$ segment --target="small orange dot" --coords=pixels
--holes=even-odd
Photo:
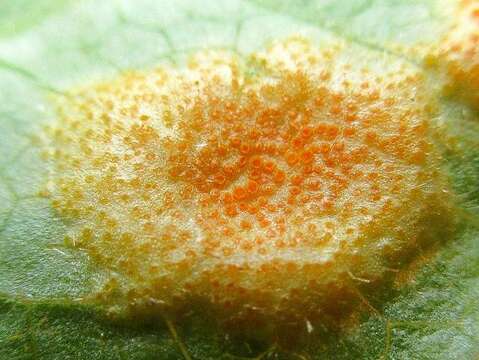
[[[248,206],[245,202],[241,202],[240,204],[239,202],[239,209],[244,212],[246,212],[248,210]]]
[[[353,136],[355,134],[356,130],[354,128],[348,127],[343,130],[343,132],[344,136],[349,137]]]
[[[241,227],[246,230],[247,230],[252,228],[251,223],[245,220],[242,220],[241,223]]]
[[[233,217],[237,215],[238,214],[236,206],[233,204],[228,204],[226,208],[226,214],[229,216]]]
[[[243,154],[248,154],[250,150],[250,146],[247,144],[243,144],[245,143],[241,144],[240,148],[240,152]]]
[[[306,164],[303,168],[302,172],[305,176],[306,175],[312,174],[314,170],[313,171],[313,166],[310,164]]]
[[[310,137],[312,135],[313,131],[311,128],[307,127],[308,128],[304,128],[301,133],[301,136],[306,139]]]
[[[219,147],[218,145],[217,151],[218,155],[223,156],[225,156],[227,154],[227,150],[226,147],[220,145]]]
[[[325,134],[328,140],[333,140],[337,137],[339,133],[339,128],[336,126],[332,125],[327,128],[326,134]]]
[[[299,175],[296,175],[291,178],[291,182],[292,184],[297,186],[301,184],[303,181],[303,177]]]
[[[244,167],[247,163],[247,158],[244,156],[242,156],[239,160],[239,162],[238,163],[240,167]]]
[[[275,164],[273,162],[269,161],[264,164],[264,169],[267,173],[271,173],[273,172],[275,168]]]
[[[284,171],[280,170],[279,170],[275,172],[274,179],[275,182],[280,183],[284,181],[285,179],[285,175]]]
[[[296,154],[292,153],[288,155],[287,154],[286,160],[289,165],[293,165],[297,163],[299,160],[298,156]]]
[[[304,151],[302,154],[302,161],[305,163],[309,163],[313,161],[313,154],[312,152],[308,150],[309,151]]]
[[[233,191],[233,195],[234,199],[238,200],[242,200],[242,199],[246,198],[247,193],[243,187],[236,187]]]
[[[341,152],[343,149],[344,151],[344,143],[340,142],[336,142],[338,143],[334,143],[332,147],[334,151]]]
[[[261,227],[264,228],[268,227],[270,225],[270,221],[266,219],[261,219],[259,222]]]
[[[223,196],[223,201],[225,204],[229,204],[233,202],[233,195],[232,197],[231,193],[225,193]]]
[[[251,163],[254,168],[259,169],[261,167],[262,163],[262,162],[261,158],[258,157],[251,159]]]
[[[291,195],[297,195],[301,193],[301,189],[297,186],[292,186],[294,187],[291,187],[290,191]]]
[[[292,143],[294,147],[301,147],[303,144],[303,140],[300,138],[297,138],[293,139]]]
[[[336,162],[335,159],[331,158],[332,157],[328,157],[324,159],[326,166],[330,167],[334,167],[336,166]]]
[[[232,175],[234,172],[234,168],[231,166],[225,166],[224,169],[225,175]]]
[[[248,183],[247,190],[248,188],[248,192],[253,194],[257,192],[259,187],[257,182],[253,180],[250,180]]]
[[[333,115],[338,115],[341,111],[341,107],[337,105],[331,107],[330,112]]]
[[[251,171],[250,176],[251,179],[258,180],[261,178],[261,171],[257,169],[253,169],[255,170]]]
[[[325,154],[327,154],[330,150],[330,145],[326,144],[321,144],[318,149],[320,153]]]
[[[241,144],[241,140],[238,138],[233,138],[230,142],[231,146],[235,148],[239,148]]]
[[[315,98],[314,101],[315,106],[319,107],[323,105],[324,102],[322,97],[319,96]]]
[[[258,213],[258,209],[259,210],[257,206],[251,205],[250,205],[247,210],[248,212],[249,213],[253,215],[254,214]]]
[[[221,185],[223,185],[225,183],[226,179],[224,175],[220,174],[218,174],[217,176],[216,174],[215,180],[216,184]]]

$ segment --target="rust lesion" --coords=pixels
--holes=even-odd
[[[87,251],[94,263],[111,275],[96,298],[115,309],[131,310],[134,314],[185,308],[196,302],[207,302],[225,323],[247,328],[304,322],[304,317],[320,323],[326,316],[334,322],[359,305],[378,313],[357,286],[380,283],[396,261],[418,245],[434,242],[431,229],[453,227],[450,190],[443,175],[430,121],[436,110],[421,73],[407,64],[367,66],[355,63],[339,43],[321,49],[302,37],[292,37],[251,55],[247,61],[227,52],[205,51],[194,55],[184,67],[170,67],[128,72],[113,79],[71,90],[71,95],[58,100],[58,117],[48,131],[47,150],[51,168],[48,192],[53,206],[69,225],[67,245]]]
[[[425,56],[424,64],[427,68],[435,70],[443,82],[442,89],[444,95],[455,97],[466,101],[468,105],[477,108],[479,101],[479,2],[467,0],[455,1],[455,6],[450,17],[450,24],[441,39],[429,49],[429,53]]]

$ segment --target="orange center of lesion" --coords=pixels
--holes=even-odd
[[[198,205],[199,221],[223,229],[224,234],[232,234],[231,225],[239,230],[267,229],[270,236],[278,237],[283,236],[292,213],[305,219],[340,213],[354,217],[352,209],[362,207],[362,212],[367,212],[377,204],[391,209],[391,195],[398,192],[404,179],[400,169],[401,165],[421,165],[431,144],[421,138],[428,130],[425,122],[412,126],[396,123],[395,98],[381,97],[378,93],[361,90],[349,95],[314,83],[302,71],[288,73],[273,85],[269,84],[258,92],[232,92],[220,98],[199,96],[191,101],[191,108],[183,113],[178,138],[164,140],[161,146],[167,151],[166,171],[171,182],[183,184],[182,198],[186,201],[194,198]],[[416,109],[407,115],[420,117],[422,109]]]
[[[243,210],[256,215],[256,219],[260,221],[259,209],[266,207],[268,201],[275,199],[274,204],[269,205],[287,209],[288,204],[292,206],[303,195],[303,200],[308,201],[304,196],[305,190],[318,200],[320,183],[320,175],[328,171],[327,164],[332,168],[334,163],[342,162],[344,155],[343,131],[339,125],[329,124],[311,125],[311,118],[307,119],[302,110],[286,110],[287,105],[283,103],[273,107],[251,103],[250,98],[240,105],[229,102],[209,105],[214,107],[214,116],[209,116],[198,131],[187,128],[183,139],[177,146],[179,150],[170,156],[169,163],[178,165],[170,168],[170,174],[173,179],[180,179],[193,185],[202,195],[202,203],[221,205],[228,216],[234,216]],[[342,167],[347,170],[348,164],[343,161]],[[334,139],[338,139],[334,145],[328,146]],[[349,128],[349,133],[354,132],[354,128]]]

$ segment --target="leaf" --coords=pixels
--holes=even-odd
[[[361,56],[371,56],[410,62],[426,69],[433,82],[442,75],[425,68],[420,52],[410,50],[437,41],[449,27],[452,1],[431,0],[285,1],[192,1],[113,0],[76,2],[53,0],[11,2],[5,0],[0,2],[0,237],[0,359],[55,359],[59,358],[126,359],[177,358],[211,359],[232,358],[232,354],[266,359],[276,353],[279,358],[316,359],[476,359],[479,355],[479,246],[476,215],[479,204],[479,179],[478,112],[462,101],[448,97],[440,97],[440,115],[436,121],[454,140],[443,149],[447,165],[452,175],[452,183],[469,215],[454,240],[444,245],[433,255],[423,254],[424,263],[412,278],[391,296],[363,299],[371,309],[371,314],[364,314],[358,327],[339,337],[329,334],[295,352],[264,348],[253,342],[246,344],[231,343],[214,327],[206,329],[194,321],[187,327],[175,329],[171,324],[157,319],[148,324],[123,324],[109,321],[101,308],[79,304],[78,300],[92,291],[96,279],[104,275],[93,268],[86,255],[61,247],[66,226],[51,208],[49,201],[39,195],[46,177],[46,169],[35,135],[54,115],[47,98],[81,82],[113,76],[123,69],[151,67],[159,63],[181,63],[192,52],[200,48],[224,48],[246,54],[272,40],[298,32],[318,40],[337,38],[344,40]]]

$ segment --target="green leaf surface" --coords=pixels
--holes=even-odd
[[[359,326],[340,336],[325,334],[321,340],[312,340],[301,349],[289,352],[275,348],[268,349],[253,343],[231,344],[220,331],[195,323],[177,329],[170,323],[158,319],[148,324],[124,324],[108,320],[100,308],[80,304],[78,300],[90,293],[96,280],[103,275],[89,263],[87,255],[61,246],[66,226],[56,215],[47,200],[38,195],[45,181],[47,171],[34,137],[54,115],[47,98],[77,84],[116,75],[124,69],[149,67],[161,63],[181,64],[190,53],[200,48],[223,48],[246,54],[277,38],[299,33],[319,42],[332,38],[343,39],[354,51],[357,58],[371,56],[411,62],[420,67],[421,61],[397,50],[397,45],[406,46],[435,42],[446,27],[449,2],[428,0],[269,0],[263,1],[221,0],[115,0],[93,1],[28,0],[16,1],[0,0],[0,359],[225,359],[237,357],[289,359],[477,359],[479,355],[479,233],[475,218],[479,204],[479,117],[476,111],[449,99],[441,99],[440,116],[435,120],[447,132],[457,137],[456,147],[444,150],[454,187],[468,214],[455,239],[442,247],[419,271],[412,281],[384,301],[378,297],[367,299],[371,312],[364,315]]]

